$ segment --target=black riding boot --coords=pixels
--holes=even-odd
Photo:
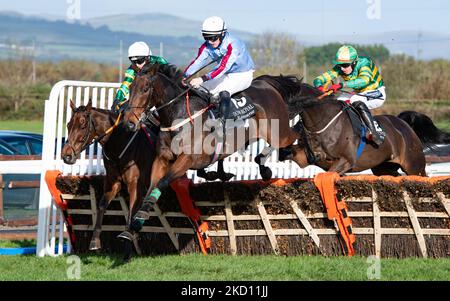
[[[229,92],[227,91],[221,91],[219,94],[220,101],[219,112],[221,121],[225,129],[225,124],[227,119],[229,118],[231,101],[231,96]]]
[[[371,141],[375,143],[378,147],[380,145],[384,142],[383,141],[377,131],[374,124],[374,120],[372,115],[369,109],[365,103],[361,101],[358,101],[352,104],[357,109],[361,116],[364,122],[369,129],[371,133]]]

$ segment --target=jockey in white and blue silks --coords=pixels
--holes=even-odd
[[[208,63],[210,59],[218,61],[218,65],[211,71],[203,76],[192,79],[190,83],[193,87],[197,88],[201,85],[209,90],[215,97],[219,96],[221,117],[225,120],[228,115],[231,95],[240,91],[244,90],[250,86],[253,79],[254,68],[255,68],[253,61],[244,43],[232,35],[228,32],[224,21],[219,17],[209,17],[203,22],[202,33],[205,41],[199,49],[197,56],[186,69],[184,74],[185,78],[196,72]]]

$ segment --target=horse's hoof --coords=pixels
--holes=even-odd
[[[124,231],[117,236],[118,239],[122,239],[127,241],[131,241],[133,240],[133,236],[130,232],[126,231]]]
[[[227,182],[228,181],[235,176],[234,174],[230,173],[224,173],[220,176],[220,180],[224,182]]]
[[[124,255],[123,260],[125,263],[129,263],[131,261],[132,255],[132,242],[128,241],[126,241],[124,247]]]
[[[139,210],[134,217],[135,220],[142,220],[144,221],[149,219],[150,215],[150,213],[144,210]]]
[[[98,250],[101,249],[101,244],[100,239],[92,239],[89,246],[89,250],[92,251]]]
[[[264,166],[260,166],[260,174],[263,180],[266,181],[270,180],[272,177],[272,172],[270,168]]]
[[[213,181],[219,178],[218,173],[215,171],[211,171],[206,173],[205,178],[208,181]]]

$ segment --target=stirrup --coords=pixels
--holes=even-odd
[[[373,134],[371,131],[369,135],[369,140],[371,141],[378,146],[380,146],[383,142],[383,140],[382,139],[378,133]]]

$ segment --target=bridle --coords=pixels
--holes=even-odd
[[[84,151],[92,144],[99,141],[114,130],[114,128],[116,128],[120,122],[120,120],[122,113],[120,113],[113,125],[109,128],[102,134],[98,136],[94,136],[94,137],[90,142],[89,140],[92,130],[95,134],[97,132],[96,129],[95,125],[94,120],[92,117],[92,113],[88,111],[88,127],[85,134],[84,134],[82,146],[83,144],[83,146],[78,153],[69,141],[65,144],[71,148],[74,157],[78,157],[78,155]]]

